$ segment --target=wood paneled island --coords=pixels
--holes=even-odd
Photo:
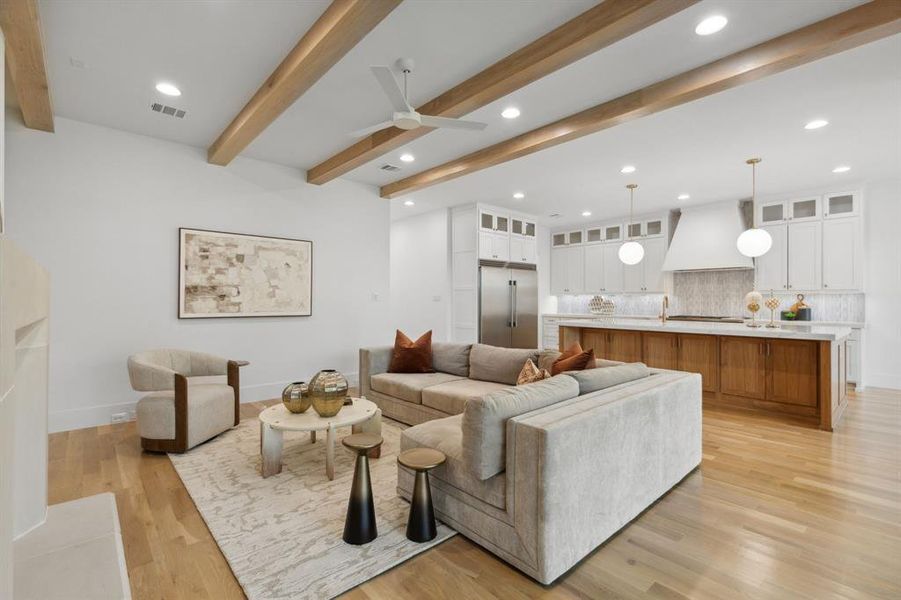
[[[584,349],[594,349],[595,357],[627,362],[643,362],[651,367],[701,373],[705,403],[755,410],[806,421],[830,432],[840,420],[847,401],[847,341],[852,329],[843,327],[792,324],[778,328],[751,328],[739,323],[708,323],[635,319],[599,319],[560,322],[560,351],[578,340]]]

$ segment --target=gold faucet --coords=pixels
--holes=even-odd
[[[663,294],[662,303],[662,311],[659,317],[662,323],[666,324],[667,320],[667,310],[669,306],[668,296]]]

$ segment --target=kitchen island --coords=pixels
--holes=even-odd
[[[585,350],[593,349],[596,357],[627,362],[643,362],[652,367],[701,373],[705,404],[755,410],[811,423],[830,432],[839,421],[847,402],[846,344],[851,332],[850,327],[789,324],[774,328],[751,328],[741,323],[693,322],[614,318],[604,319],[561,321],[559,325],[559,342],[561,351],[578,341]]]

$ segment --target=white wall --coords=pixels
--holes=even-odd
[[[440,209],[391,222],[390,279],[391,283],[390,300],[392,325],[414,339],[429,329],[433,331],[433,341],[446,341],[450,339],[450,303],[451,299],[449,253],[449,213],[447,209]]]
[[[2,292],[0,295],[0,349],[5,347],[6,351],[0,351],[0,599],[12,598],[12,556],[13,504],[12,485],[14,420],[11,390],[14,376],[14,360],[10,350],[14,345],[14,329],[7,318],[2,318],[7,312]],[[5,77],[0,83],[0,164],[0,246],[2,246],[4,205],[5,87]],[[5,38],[0,29],[0,60],[5,66]],[[0,292],[4,289],[6,278],[0,259]]]
[[[286,381],[309,378],[320,368],[337,368],[355,380],[358,348],[362,345],[391,343],[388,303],[389,251],[389,209],[374,188],[340,180],[321,187],[307,185],[299,170],[239,157],[227,168],[207,164],[203,150],[57,117],[54,135],[25,129],[20,123],[7,118],[7,166],[6,199],[8,234],[49,271],[51,280],[50,431],[109,423],[111,414],[131,410],[139,395],[130,389],[125,364],[128,354],[153,347],[174,347],[207,351],[253,363],[242,371],[242,401],[276,397]],[[177,309],[178,227],[189,227],[313,240],[313,317],[177,320]]]
[[[862,365],[864,380],[867,386],[901,389],[901,236],[898,229],[901,224],[901,178],[869,183],[864,189],[865,237],[867,263],[866,276],[866,313],[867,327],[864,333]]]

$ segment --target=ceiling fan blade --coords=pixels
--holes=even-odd
[[[487,124],[478,122],[449,118],[425,115],[421,115],[421,124],[424,126],[468,130],[482,130],[486,128]]]
[[[398,112],[411,112],[412,108],[408,104],[400,87],[390,68],[385,66],[372,66],[371,71],[378,81],[388,98],[394,110]]]
[[[349,136],[354,137],[364,137],[393,125],[393,121],[385,121],[375,125],[359,130],[350,133]]]

